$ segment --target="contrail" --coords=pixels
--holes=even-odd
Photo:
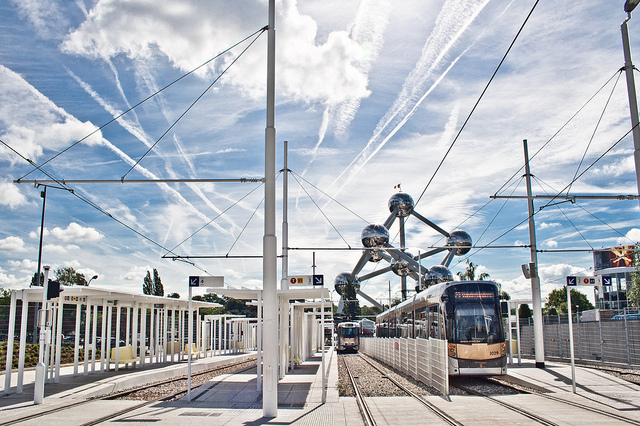
[[[408,120],[422,102],[437,86],[462,56],[469,50],[470,46],[455,59],[423,95],[417,98],[418,94],[423,91],[423,87],[456,42],[487,4],[491,0],[449,0],[444,5],[436,21],[435,27],[424,45],[421,57],[413,70],[408,76],[399,95],[393,105],[377,125],[373,135],[365,147],[329,187],[333,187],[336,183],[341,182],[340,187],[334,192],[335,196]],[[346,172],[350,172],[346,179],[342,179]],[[394,127],[385,135],[389,126]]]

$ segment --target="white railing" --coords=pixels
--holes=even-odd
[[[444,395],[449,395],[449,382],[447,348],[447,340],[415,338],[417,339],[395,338],[360,338],[360,350],[367,355],[384,363],[423,383],[436,389]]]

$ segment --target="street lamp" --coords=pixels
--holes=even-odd
[[[98,279],[98,275],[94,275],[87,283],[87,286],[89,286],[90,282],[95,279]]]
[[[630,46],[627,23],[631,18],[631,13],[640,2],[640,0],[627,0],[624,6],[624,10],[629,16],[621,25],[625,63],[624,69],[626,74],[629,103],[632,126],[632,132],[634,144],[634,155],[636,174],[636,179],[638,187],[638,192],[640,196],[640,128],[639,124],[637,99],[633,72],[634,68],[631,58]]]

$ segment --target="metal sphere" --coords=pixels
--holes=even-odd
[[[371,224],[366,226],[363,230],[361,234],[361,240],[364,247],[369,248],[382,248],[388,245],[389,241],[389,232],[387,228],[383,225]]]
[[[354,285],[356,293],[360,290],[360,283],[355,279],[351,273],[347,272],[344,272],[337,275],[334,281],[334,287],[337,293],[342,296],[345,288],[348,283],[352,283]]]
[[[402,258],[398,259],[393,259],[391,262],[391,268],[394,273],[399,276],[406,276],[410,274],[411,270],[409,266],[409,262]],[[405,251],[406,254],[413,257],[410,253]]]
[[[389,200],[388,205],[390,212],[393,212],[396,207],[397,209],[397,217],[408,217],[413,210],[415,204],[413,199],[408,193],[394,193]]]
[[[369,259],[367,259],[371,262],[378,262],[383,259],[383,252],[382,250],[374,249],[370,251]]]
[[[453,281],[453,276],[449,269],[442,265],[435,265],[430,268],[428,273],[425,277],[425,283],[427,287],[440,283],[448,281]]]
[[[467,253],[470,251],[472,244],[472,239],[470,235],[466,232],[462,230],[455,230],[450,233],[450,235],[447,239],[446,246],[464,246],[467,248],[457,248],[455,255],[459,256]]]

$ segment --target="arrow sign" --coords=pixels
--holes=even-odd
[[[224,287],[224,276],[189,276],[189,287]]]
[[[603,275],[602,278],[602,285],[605,286],[610,286],[612,285],[612,281],[611,276],[605,275]]]
[[[577,284],[577,280],[575,276],[566,276],[567,286],[576,286]]]
[[[600,286],[604,285],[604,276],[567,276],[567,286]],[[611,277],[607,276],[609,280],[609,285],[611,285]]]
[[[313,285],[316,286],[324,286],[324,279],[323,275],[313,275]]]

